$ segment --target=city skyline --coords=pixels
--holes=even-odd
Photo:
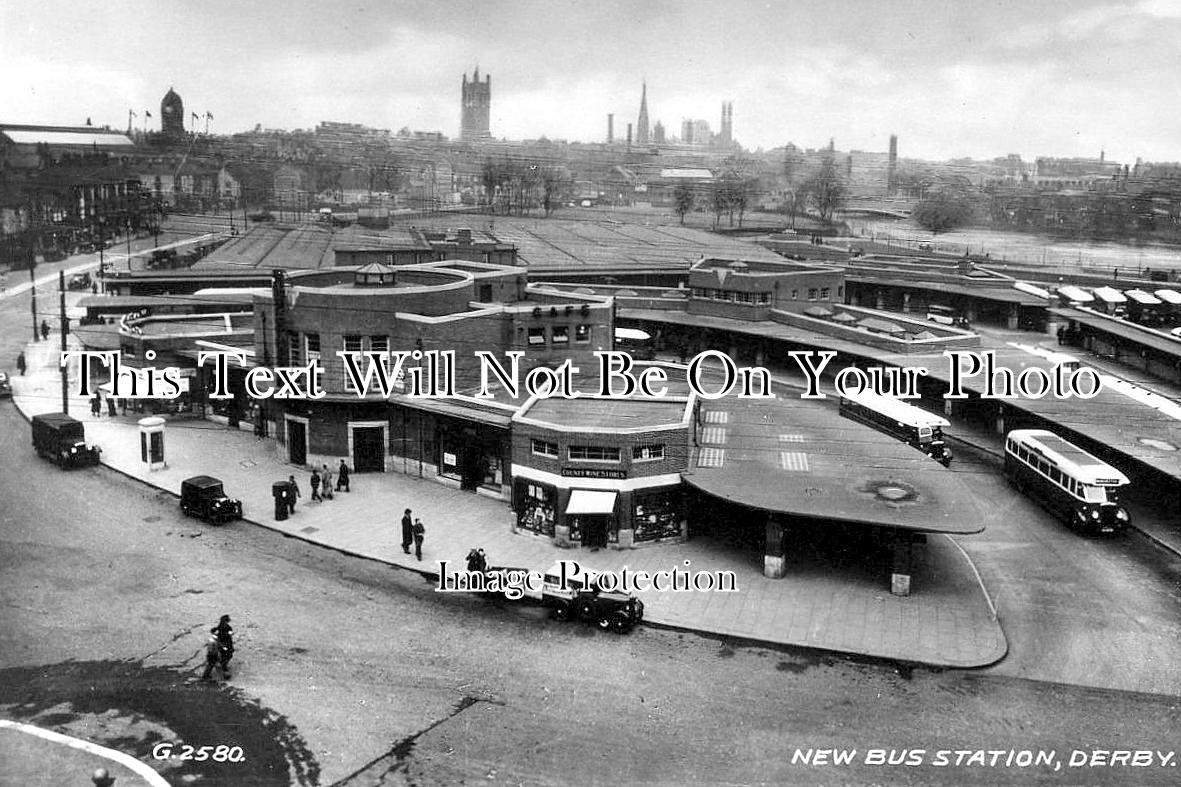
[[[733,137],[747,148],[825,147],[831,137],[842,150],[886,151],[891,133],[899,135],[901,157],[928,159],[1100,155],[1124,163],[1181,160],[1181,120],[1160,109],[1160,84],[1181,58],[1181,5],[1165,2],[997,3],[984,8],[921,1],[885,4],[800,2],[782,6],[751,2],[726,5],[725,14],[704,3],[570,5],[559,14],[551,3],[494,1],[471,7],[404,2],[372,9],[336,4],[255,2],[245,7],[219,1],[168,6],[121,1],[83,9],[55,2],[0,9],[0,61],[11,76],[0,89],[3,122],[126,127],[129,109],[137,113],[136,125],[159,129],[159,99],[172,86],[186,101],[186,125],[219,134],[262,128],[309,129],[326,120],[397,130],[403,127],[460,137],[459,78],[477,67],[495,81],[489,126],[494,138],[604,142],[609,114],[614,114],[616,140],[638,119],[642,86],[646,82],[649,122],[678,130],[683,119],[702,118],[718,129],[723,102],[734,102]]]

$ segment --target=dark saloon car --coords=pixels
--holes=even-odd
[[[182,512],[187,516],[194,516],[213,524],[223,524],[242,517],[242,506],[241,501],[227,497],[224,493],[222,482],[217,478],[202,475],[189,478],[182,482],[180,505]]]

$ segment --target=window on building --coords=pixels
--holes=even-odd
[[[530,327],[528,330],[528,344],[532,346],[544,345],[546,340],[544,327]]]
[[[293,334],[288,337],[288,364],[295,366],[302,365],[301,340],[299,334]]]
[[[390,347],[389,337],[384,335],[372,335],[370,338],[370,350],[376,352],[388,352]]]
[[[552,328],[551,341],[554,345],[565,344],[569,344],[569,330],[568,326],[553,326]]]
[[[573,445],[569,447],[569,459],[574,460],[612,462],[620,462],[620,450],[618,447],[596,446],[575,446]]]
[[[829,287],[823,287],[820,291],[820,298],[823,300],[830,300],[831,291]]]
[[[363,348],[362,341],[362,337],[359,335],[345,335],[343,338],[343,348],[345,352],[362,352]]]
[[[633,447],[633,461],[652,461],[664,459],[665,453],[665,447],[662,443],[652,445],[638,445]]]
[[[758,303],[763,304],[769,304],[771,301],[771,293],[763,292],[759,294]]]
[[[791,292],[791,299],[793,300],[797,300],[798,298],[798,289],[793,289]]]
[[[584,343],[590,341],[590,326],[586,325],[577,325],[575,329],[575,343]]]
[[[808,300],[816,300],[818,291],[817,288],[808,288]]]
[[[838,300],[843,300],[843,285],[839,285],[837,288],[837,296]]]
[[[309,364],[316,362],[320,359],[321,351],[320,335],[316,333],[305,334],[305,362]]]
[[[532,454],[558,459],[559,453],[558,444],[534,438],[531,442]]]

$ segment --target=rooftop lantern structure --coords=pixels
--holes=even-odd
[[[369,263],[357,269],[354,274],[354,285],[360,287],[370,287],[393,286],[395,282],[395,268],[378,263]]]

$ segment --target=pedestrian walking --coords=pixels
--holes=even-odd
[[[410,554],[410,548],[413,538],[413,521],[411,509],[407,508],[401,522],[402,526],[402,547],[405,554]]]
[[[310,480],[311,492],[311,501],[324,501],[320,494],[320,486],[321,480],[318,469],[313,469]]]
[[[90,409],[93,416],[97,417],[101,417],[101,400],[99,394],[95,393],[90,402]]]
[[[116,399],[112,396],[108,396],[106,402],[107,400],[107,405],[108,415],[113,418],[117,416],[116,405]]]
[[[217,626],[213,627],[211,631],[217,639],[219,647],[219,664],[226,679],[230,679],[229,664],[234,654],[233,628],[230,623],[231,619],[229,615],[222,615]]]
[[[46,320],[42,320],[40,327],[41,336],[43,340],[47,340],[50,332],[50,328],[48,323]]]
[[[350,470],[345,460],[341,458],[338,470],[336,486],[336,491],[342,491],[349,492],[349,478]]]
[[[210,680],[214,669],[220,666],[221,660],[221,649],[219,641],[216,634],[216,628],[210,629],[210,634],[205,643],[205,668],[201,678],[204,682]]]
[[[20,376],[24,376],[27,368],[27,364],[24,352],[23,351],[19,353],[16,363]]]
[[[321,480],[323,491],[323,495],[324,499],[329,500],[333,499],[333,476],[328,464],[323,464],[321,472]]]
[[[414,522],[412,530],[416,559],[422,561],[422,548],[425,532],[425,528],[421,522],[421,520],[416,518]]]
[[[296,506],[296,502],[301,495],[294,475],[289,475],[288,485],[285,496],[285,501],[288,507],[289,514],[294,514]]]

